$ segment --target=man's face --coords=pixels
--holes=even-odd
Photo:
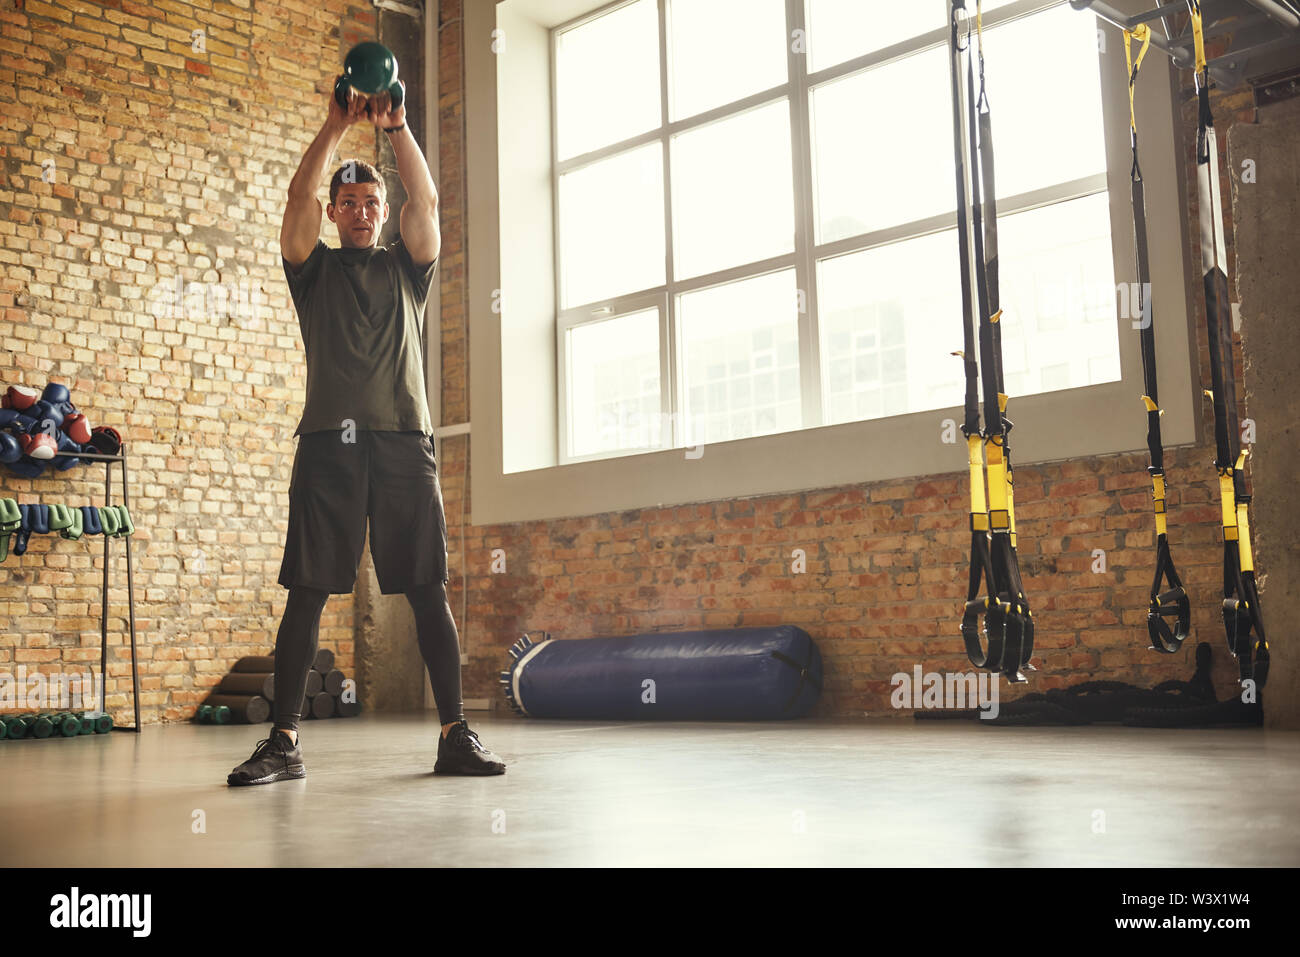
[[[377,244],[382,227],[389,217],[389,206],[382,200],[377,183],[345,183],[340,186],[335,202],[328,204],[326,211],[330,219],[337,227],[341,246],[351,248],[367,248]]]

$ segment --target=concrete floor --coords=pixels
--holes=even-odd
[[[270,727],[172,725],[54,742],[0,741],[0,866],[667,866],[680,865],[907,866],[1227,866],[1300,864],[1300,828],[1295,815],[1300,785],[1300,734],[1259,730],[1171,731],[1110,727],[1025,729],[911,721],[683,724],[552,722],[471,715],[471,724],[510,767],[504,776],[482,780],[434,776],[436,717],[368,715],[303,725],[307,779],[253,788],[226,788],[225,775]],[[198,810],[207,830],[194,833]]]

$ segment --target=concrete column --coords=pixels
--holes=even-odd
[[[367,541],[358,575],[354,601],[355,617],[355,647],[358,699],[364,710],[378,712],[423,711],[425,704],[426,669],[418,647],[414,616],[404,595],[381,595]]]
[[[1295,623],[1300,620],[1300,509],[1295,487],[1300,467],[1300,245],[1300,98],[1261,108],[1257,124],[1233,124],[1228,137],[1228,154],[1233,190],[1232,214],[1236,247],[1236,288],[1241,314],[1246,414],[1256,422],[1257,438],[1248,462],[1254,498],[1252,513],[1254,548],[1262,609],[1272,654],[1270,677],[1263,697],[1267,727],[1300,729],[1300,647]]]

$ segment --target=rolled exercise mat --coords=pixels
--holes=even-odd
[[[346,718],[359,716],[361,710],[360,702],[355,701],[345,701],[340,697],[335,701],[336,713],[336,717]]]
[[[263,684],[262,696],[266,698],[268,702],[274,703],[274,695],[275,679],[274,672],[265,676]]]
[[[216,690],[218,693],[227,694],[249,695],[254,694],[266,696],[264,692],[265,687],[272,675],[247,672],[232,672],[223,677]]]
[[[305,693],[308,698],[312,698],[321,693],[323,689],[323,675],[318,671],[313,668],[307,674],[306,688]]]
[[[526,635],[510,649],[512,663],[500,676],[508,702],[520,714],[543,718],[603,719],[739,720],[792,718],[807,715],[819,696],[822,684],[822,658],[809,634],[795,626],[778,626],[554,641],[547,635],[538,643]]]
[[[224,706],[228,707],[233,721],[247,723],[261,723],[270,715],[270,704],[260,695],[213,694],[205,701],[215,709]]]
[[[274,656],[247,656],[237,660],[231,669],[231,672],[268,674],[274,671]]]
[[[327,673],[334,668],[335,655],[333,651],[327,648],[319,648],[317,653],[313,662],[313,668],[317,671],[323,674]]]
[[[322,691],[311,699],[311,703],[310,710],[313,717],[319,719],[324,719],[333,717],[335,713],[335,700],[333,696]]]

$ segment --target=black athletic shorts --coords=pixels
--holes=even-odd
[[[292,471],[288,529],[279,581],[283,587],[307,586],[334,593],[352,593],[370,519],[370,550],[382,594],[395,594],[448,578],[446,526],[432,440],[421,432],[351,431],[331,430],[300,435]]]

